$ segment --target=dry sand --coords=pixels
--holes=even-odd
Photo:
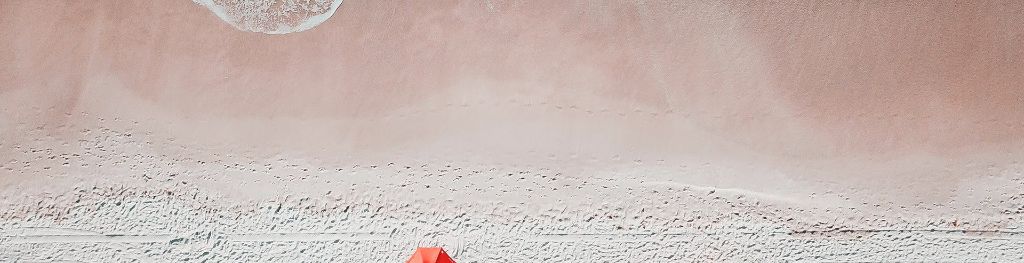
[[[1024,3],[1018,1],[780,2],[572,1],[306,1],[308,8],[234,0],[0,1],[0,261],[334,261],[401,262],[419,245],[443,245],[458,262],[903,261],[1024,261],[1024,163],[1024,48]]]

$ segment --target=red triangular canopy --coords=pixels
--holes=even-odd
[[[455,263],[442,248],[438,247],[419,247],[414,254],[406,263]]]

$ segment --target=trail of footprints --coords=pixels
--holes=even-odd
[[[24,131],[37,139],[27,142],[0,141],[5,153],[0,171],[17,175],[82,177],[81,183],[69,191],[28,195],[14,189],[2,189],[0,204],[0,262],[70,261],[245,262],[318,261],[402,262],[417,245],[442,245],[461,262],[695,262],[718,261],[768,262],[943,261],[1024,262],[1024,229],[1020,229],[1022,200],[1015,195],[995,204],[990,213],[955,219],[924,216],[887,215],[887,210],[872,214],[841,207],[818,207],[760,199],[736,193],[682,185],[645,184],[638,179],[590,178],[562,174],[554,169],[395,162],[324,167],[288,157],[259,160],[240,155],[210,154],[198,147],[157,139],[129,128],[83,128],[74,143],[46,135],[44,127]],[[233,182],[258,179],[273,185],[332,185],[325,190],[312,187],[265,200],[249,201],[228,197],[196,182]],[[104,177],[123,177],[127,180],[99,180]]]
[[[311,204],[310,200],[247,206],[220,203],[176,190],[170,195],[153,192],[119,191],[115,189],[92,189],[80,204],[97,209],[74,210],[58,218],[46,209],[30,209],[19,214],[4,214],[0,244],[3,261],[47,261],[93,259],[180,261],[266,261],[289,260],[329,261],[362,259],[374,262],[400,262],[416,245],[443,245],[461,260],[468,262],[531,260],[591,262],[616,260],[673,262],[694,260],[755,261],[939,261],[950,258],[984,261],[1019,261],[1024,241],[1020,232],[935,230],[925,229],[871,229],[822,231],[814,234],[768,220],[757,220],[744,215],[685,223],[677,219],[698,217],[684,212],[672,218],[646,214],[638,215],[654,222],[648,225],[637,219],[623,219],[616,215],[617,206],[581,207],[568,210],[555,209],[529,213],[514,208],[482,203],[442,207],[427,199],[415,204],[387,204],[380,202]],[[118,191],[119,204],[110,204],[110,191]],[[608,217],[594,223],[595,217]],[[834,222],[839,226],[850,223]]]

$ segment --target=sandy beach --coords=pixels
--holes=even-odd
[[[0,261],[287,262],[332,261],[403,262],[417,246],[444,246],[457,262],[683,262],[1022,261],[1024,197],[1024,48],[1024,2],[1008,1],[805,2],[541,1],[306,1],[298,8],[268,0],[95,1],[0,1]]]

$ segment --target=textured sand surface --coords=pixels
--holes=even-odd
[[[0,1],[0,261],[160,261],[332,261],[401,262],[418,246],[444,246],[458,262],[669,262],[1024,261],[1024,150],[1024,1],[906,1],[894,3],[830,1],[725,2],[633,1],[360,1],[297,1],[303,9],[271,1],[26,1]]]

